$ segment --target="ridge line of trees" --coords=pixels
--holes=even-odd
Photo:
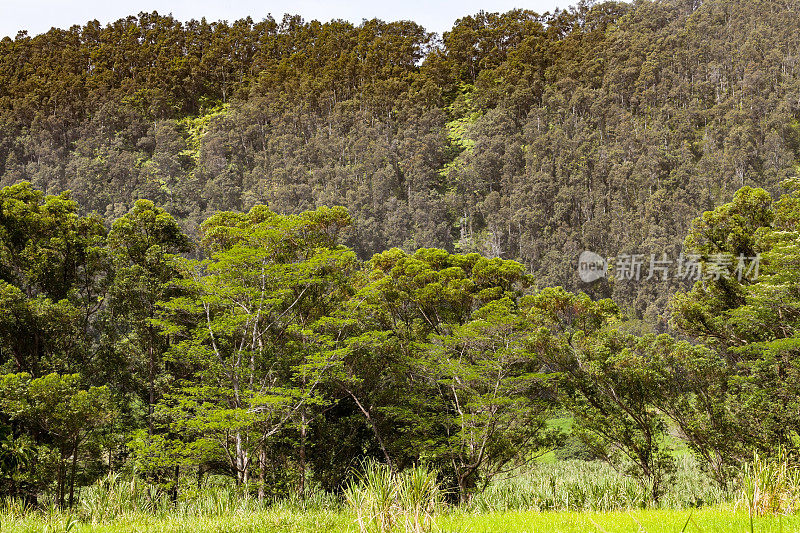
[[[217,211],[247,211],[262,204],[278,213],[296,214],[326,205],[345,205],[356,222],[343,232],[343,241],[362,260],[394,246],[408,251],[428,247],[512,259],[527,265],[540,287],[583,288],[570,265],[585,248],[604,254],[678,252],[691,219],[727,200],[741,186],[761,187],[777,196],[780,182],[797,174],[800,157],[800,26],[790,3],[767,0],[650,0],[637,2],[580,2],[570,9],[541,14],[523,10],[465,16],[439,37],[410,21],[318,22],[292,16],[230,22],[180,21],[154,13],[142,13],[103,26],[98,22],[0,41],[0,187],[26,180],[49,194],[70,189],[84,214],[95,211],[110,221],[122,217],[136,198],[147,198],[174,215],[185,233],[192,234]],[[591,296],[614,298],[659,332],[668,331],[668,300],[677,284],[616,284],[592,285]]]

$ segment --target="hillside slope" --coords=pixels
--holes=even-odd
[[[0,187],[25,179],[49,193],[70,188],[82,206],[112,219],[126,212],[135,198],[146,197],[169,209],[190,231],[209,214],[220,209],[245,210],[260,202],[282,212],[296,212],[322,205],[346,205],[358,222],[347,241],[363,257],[390,247],[439,247],[518,259],[530,267],[541,286],[558,284],[616,298],[656,322],[675,283],[599,283],[585,287],[574,272],[578,255],[585,248],[610,256],[620,253],[678,253],[690,219],[725,201],[742,185],[758,185],[777,192],[780,181],[799,172],[800,146],[800,5],[792,0],[650,0],[631,3],[606,2],[543,15],[521,10],[463,18],[440,38],[411,22],[306,22],[297,17],[228,23],[182,22],[148,12],[103,26],[98,23],[0,41]]]

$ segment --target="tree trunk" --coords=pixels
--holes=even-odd
[[[202,489],[202,483],[205,472],[206,469],[204,464],[200,464],[199,466],[198,464],[197,481],[197,489],[200,490]]]
[[[651,496],[653,503],[658,503],[660,496],[660,480],[655,476],[653,476],[651,486]]]
[[[153,434],[153,412],[155,400],[155,355],[151,339],[148,349],[148,368],[149,382],[148,386],[149,390],[148,407],[148,434],[152,436]]]
[[[262,442],[260,446],[259,453],[259,481],[258,496],[259,502],[262,502],[265,496],[265,479],[266,457],[265,443]]]
[[[77,459],[78,451],[78,439],[76,436],[74,443],[72,453],[72,459],[70,479],[69,486],[69,507],[72,508],[74,503],[74,484],[75,480]]]
[[[241,432],[237,431],[235,437],[236,446],[235,455],[235,464],[237,479],[237,484],[241,486],[247,483],[249,479],[248,474],[249,474],[248,457],[247,451],[244,446]]]
[[[179,491],[180,467],[179,465],[175,465],[174,470],[174,482],[171,489],[171,499],[173,503],[177,503]]]
[[[300,458],[299,465],[300,474],[299,485],[299,493],[301,500],[305,500],[305,488],[306,466],[306,433],[307,435],[305,409],[301,414],[300,439],[300,443],[299,454]]]
[[[60,449],[60,456],[58,464],[57,473],[57,482],[58,504],[60,509],[64,509],[65,483],[65,472],[66,452],[62,449]]]
[[[463,506],[467,504],[469,500],[469,496],[467,480],[467,476],[458,475],[459,495],[459,503]]]
[[[392,472],[396,473],[396,469],[380,434],[368,410],[364,408],[364,407],[353,393],[349,389],[344,389],[353,399],[358,407],[364,415],[384,455],[386,461]]]

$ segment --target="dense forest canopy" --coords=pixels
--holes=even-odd
[[[194,245],[167,211],[143,199],[109,225],[94,213],[83,216],[68,193],[47,196],[26,182],[0,189],[0,494],[37,505],[41,495],[57,506],[74,505],[76,490],[116,471],[149,484],[158,498],[175,502],[188,481],[202,486],[205,473],[225,476],[260,499],[307,494],[307,487],[335,493],[345,490],[357,464],[377,459],[394,473],[422,463],[433,467],[452,498],[465,505],[495,477],[520,469],[552,449],[566,457],[605,460],[638,481],[646,503],[656,504],[674,480],[677,446],[688,449],[715,484],[726,491],[754,452],[768,456],[797,450],[800,334],[800,178],[783,181],[785,192],[776,202],[765,190],[744,186],[726,203],[693,220],[683,246],[708,266],[721,254],[764,257],[758,278],[736,276],[733,262],[671,298],[672,324],[681,337],[648,333],[611,299],[597,299],[559,287],[535,288],[535,280],[518,261],[426,247],[411,254],[394,247],[363,261],[340,241],[354,222],[346,209],[322,207],[297,214],[279,214],[260,204],[247,212],[221,211],[202,222]],[[568,433],[552,420],[568,415],[573,425]]]
[[[174,215],[192,237],[201,221],[219,210],[246,211],[260,203],[280,213],[297,213],[324,205],[345,205],[356,221],[343,238],[362,259],[395,246],[408,250],[431,246],[522,261],[540,286],[583,287],[575,274],[577,255],[586,248],[610,256],[620,253],[678,253],[690,219],[724,201],[742,185],[760,186],[775,194],[780,181],[797,173],[800,156],[800,35],[796,4],[792,1],[664,0],[578,4],[570,9],[542,15],[523,10],[462,17],[440,37],[411,22],[307,22],[298,17],[227,22],[181,21],[154,13],[141,13],[104,26],[96,21],[31,37],[24,33],[0,41],[0,185],[26,180],[49,194],[69,189],[83,212],[95,211],[110,221],[124,214],[136,198],[148,198]],[[597,296],[612,296],[658,327],[674,284],[599,283],[587,289]]]

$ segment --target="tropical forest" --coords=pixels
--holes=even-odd
[[[307,20],[294,14],[213,21],[148,12],[0,39],[0,532],[490,532],[800,532],[800,3],[796,0],[582,0],[551,12],[479,10],[438,34],[410,20]]]

